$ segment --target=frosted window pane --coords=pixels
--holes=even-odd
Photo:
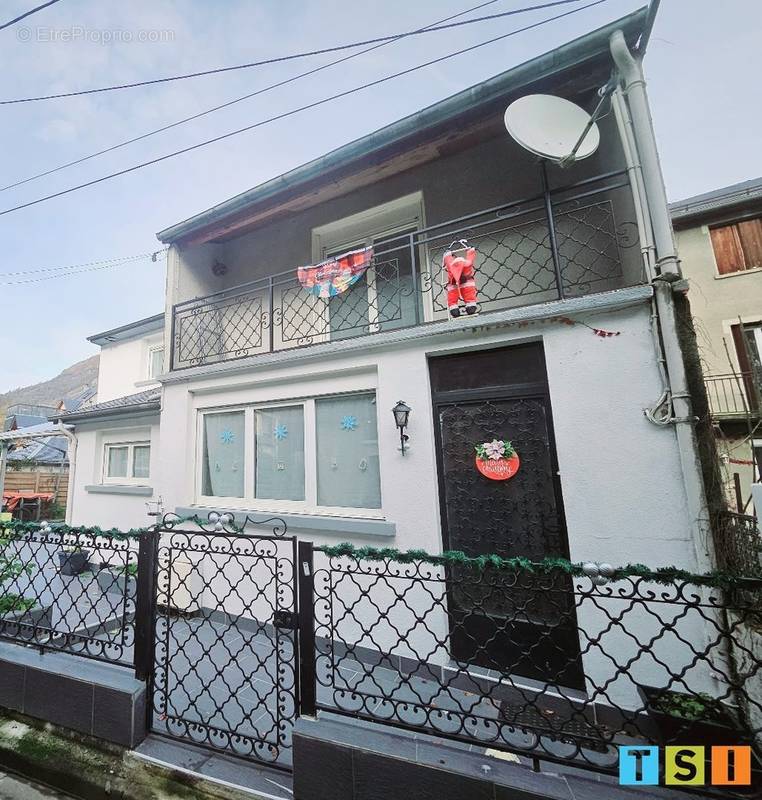
[[[318,505],[361,508],[381,508],[381,503],[375,395],[369,394],[316,400]]]
[[[150,446],[146,445],[134,446],[133,455],[133,468],[132,475],[136,478],[149,478],[150,452]]]
[[[202,494],[206,496],[225,497],[244,497],[244,411],[235,411],[216,414],[205,414],[204,419],[204,430]]]
[[[112,447],[108,448],[108,454],[107,477],[127,477],[128,448],[126,447]]]
[[[264,499],[305,500],[304,432],[303,408],[299,406],[256,410],[256,472],[255,497]]]

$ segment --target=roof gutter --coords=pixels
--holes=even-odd
[[[73,412],[69,414],[61,415],[57,418],[70,422],[84,422],[137,415],[161,410],[161,401],[158,399],[142,403],[125,406],[119,406],[111,408],[91,410],[84,410],[80,412]]]

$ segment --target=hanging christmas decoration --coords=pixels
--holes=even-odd
[[[278,441],[281,441],[286,439],[288,435],[287,427],[283,424],[279,424],[275,426],[273,434],[275,439]]]
[[[476,258],[476,249],[468,246],[467,240],[463,239],[458,242],[453,242],[443,256],[443,269],[447,279],[446,288],[448,309],[451,317],[456,318],[460,316],[460,302],[463,302],[467,314],[472,315],[476,313],[477,307],[477,294],[474,263]],[[452,244],[460,244],[459,248],[452,250]]]
[[[234,443],[235,439],[235,435],[232,431],[228,430],[223,430],[220,434],[220,439],[223,444],[230,444]]]
[[[348,431],[353,431],[357,428],[358,424],[357,418],[352,415],[344,415],[341,420],[341,429]]]
[[[333,258],[314,266],[298,267],[297,274],[300,284],[309,292],[315,296],[327,299],[343,293],[358,281],[370,265],[373,255],[373,247],[359,249]]]
[[[520,459],[510,441],[493,439],[492,441],[483,443],[475,446],[476,458],[476,466],[480,473],[491,480],[506,480],[512,478],[517,472],[520,466]]]

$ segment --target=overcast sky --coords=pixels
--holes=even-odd
[[[51,377],[66,366],[97,351],[84,337],[163,310],[164,264],[145,261],[64,278],[9,285],[10,281],[38,279],[50,273],[11,276],[7,273],[103,261],[157,250],[155,232],[297,165],[619,17],[643,5],[633,0],[609,0],[601,5],[386,84],[160,164],[0,218],[3,259],[0,268],[0,307],[2,311],[0,391]],[[0,100],[141,80],[250,61],[418,28],[477,4],[479,0],[352,2],[348,0],[163,0],[64,0],[1,32]],[[762,14],[759,0],[664,0],[645,62],[652,106],[670,200],[762,175],[760,94]],[[130,90],[2,107],[0,187],[247,93],[337,57],[330,55],[279,65]],[[402,41],[162,134],[0,194],[0,210],[124,168],[538,20],[559,13],[558,8]],[[38,4],[38,0],[5,0],[0,5],[0,23]],[[497,0],[476,16],[533,4],[533,0]]]

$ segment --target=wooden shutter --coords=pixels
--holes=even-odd
[[[737,226],[745,263],[745,268],[750,269],[758,267],[762,267],[762,218],[739,222]]]
[[[744,255],[739,234],[736,225],[727,226],[710,229],[711,239],[719,274],[725,274],[740,271],[745,269]]]

